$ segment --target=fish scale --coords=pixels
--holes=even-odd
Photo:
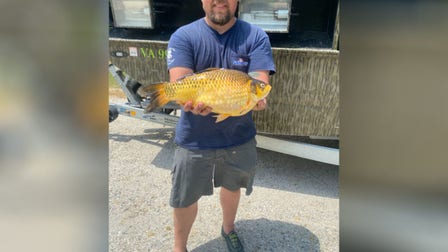
[[[218,114],[216,122],[224,120],[230,116],[241,116],[252,110],[258,101],[264,99],[270,92],[271,86],[268,84],[253,78],[249,75],[241,71],[228,69],[206,69],[208,70],[185,76],[174,82],[169,82],[145,85],[139,88],[138,93],[144,97],[149,97],[149,103],[145,110],[146,113],[151,112],[158,107],[162,106],[170,101],[175,101],[181,104],[191,101],[195,107],[200,101],[205,105],[211,107],[213,112]]]

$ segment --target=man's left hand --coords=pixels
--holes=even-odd
[[[261,100],[254,106],[253,111],[257,111],[264,110],[267,106],[267,102],[266,98],[265,98]]]

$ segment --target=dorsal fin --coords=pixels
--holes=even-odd
[[[190,76],[206,72],[217,70],[223,69],[225,68],[206,68],[208,69],[204,69],[204,70],[193,73],[189,73],[176,79],[176,81],[180,81],[189,76]]]
[[[187,74],[186,74],[182,76],[175,80],[177,81],[175,82],[180,81],[187,77],[196,74],[194,73],[189,73]]]

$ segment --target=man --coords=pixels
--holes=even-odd
[[[234,229],[234,224],[240,197],[240,188],[245,187],[247,196],[251,193],[257,158],[255,136],[256,132],[251,112],[243,116],[229,118],[216,124],[210,108],[199,102],[195,108],[190,100],[183,106],[183,110],[176,128],[175,142],[177,146],[174,159],[171,197],[170,204],[174,209],[174,252],[186,251],[188,237],[197,214],[198,206],[197,202],[201,196],[213,194],[213,187],[220,187],[220,201],[223,217],[221,232],[230,251],[245,251]],[[185,75],[211,68],[220,68],[235,69],[245,72],[255,73],[256,78],[269,84],[269,75],[275,72],[270,43],[267,34],[259,28],[237,19],[235,14],[239,0],[202,0],[205,17],[180,28],[170,37],[167,60],[170,77],[170,81],[174,81]],[[266,108],[266,99],[257,103],[253,110],[262,110]]]

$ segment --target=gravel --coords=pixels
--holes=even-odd
[[[259,165],[254,184],[254,192],[249,196],[245,196],[243,190],[236,222],[236,227],[247,252],[260,251],[290,252],[295,251],[339,251],[339,196],[338,175],[339,167],[307,160],[258,148],[259,156]],[[172,210],[168,203],[171,184],[170,172],[174,147],[173,141],[174,132],[173,128],[120,115],[117,119],[109,124],[109,250],[113,252],[124,251],[172,251],[173,235]],[[202,197],[199,203],[199,212],[189,238],[188,247],[189,251],[226,251],[226,244],[220,235],[221,221],[221,211],[219,205],[219,189],[215,189],[214,195]]]

